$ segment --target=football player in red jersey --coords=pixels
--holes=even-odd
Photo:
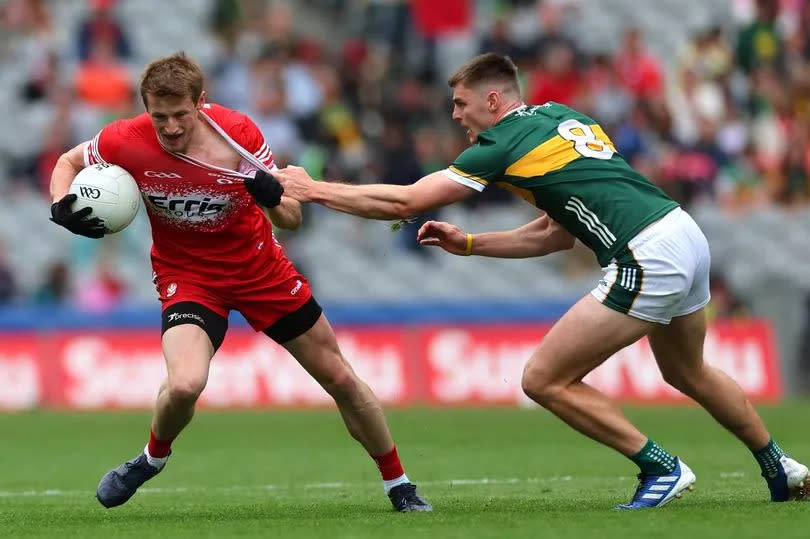
[[[397,512],[432,510],[405,475],[378,399],[341,354],[333,331],[304,278],[293,266],[274,237],[271,224],[294,230],[301,222],[300,203],[283,195],[283,187],[268,173],[275,168],[273,156],[260,131],[248,117],[236,111],[205,102],[202,70],[183,52],[153,61],[144,71],[139,89],[147,112],[106,126],[90,141],[80,144],[59,157],[51,178],[52,220],[75,233],[95,238],[104,236],[103,223],[86,208],[72,208],[77,197],[67,193],[76,174],[86,166],[104,162],[122,166],[137,180],[153,230],[152,265],[162,308],[162,344],[169,376],[160,388],[152,421],[149,441],[141,454],[107,473],[98,485],[97,498],[107,508],[125,503],[146,480],[161,472],[170,454],[171,444],[193,416],[196,401],[206,385],[210,361],[225,337],[229,310],[238,310],[256,331],[261,331],[285,347],[334,399],[351,435],[359,441],[377,463],[389,497]]]

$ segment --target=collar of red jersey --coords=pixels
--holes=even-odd
[[[243,178],[251,177],[249,175],[236,171],[220,167],[204,162],[186,154],[179,152],[174,152],[165,147],[158,136],[158,141],[162,148],[168,153],[178,158],[191,164],[227,175]],[[231,145],[231,142],[220,126],[208,115],[204,111],[200,110],[199,112],[207,122],[210,125]]]

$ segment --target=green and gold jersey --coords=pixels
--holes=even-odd
[[[522,106],[479,135],[477,142],[461,154],[445,172],[452,179],[480,191],[492,183],[516,193],[546,213],[592,250],[603,267],[607,266],[637,233],[679,205],[645,177],[626,164],[602,129],[594,120],[563,105],[551,102],[538,106]]]

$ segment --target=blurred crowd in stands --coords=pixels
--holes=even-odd
[[[526,102],[561,101],[599,120],[625,158],[687,208],[697,201],[711,200],[726,211],[738,212],[757,205],[797,206],[810,200],[810,0],[748,0],[752,18],[731,28],[726,20],[711,21],[691,30],[690,41],[666,59],[651,53],[643,25],[615,29],[621,36],[615,50],[584,50],[577,41],[577,20],[587,1],[535,0],[490,1],[452,0],[371,1],[305,0],[299,2],[213,0],[209,17],[211,39],[217,40],[217,56],[206,65],[209,100],[247,112],[263,131],[280,167],[290,162],[306,167],[314,176],[360,182],[384,180],[404,184],[445,166],[467,145],[463,132],[451,124],[447,71],[440,54],[443,40],[460,32],[477,32],[477,51],[506,53],[519,65]],[[23,109],[14,113],[50,118],[39,145],[28,155],[12,159],[2,189],[36,189],[46,198],[51,168],[61,152],[90,137],[108,121],[141,112],[136,80],[143,65],[132,63],[137,55],[114,0],[87,0],[85,18],[73,29],[69,48],[56,41],[57,22],[44,0],[7,0],[0,4],[3,69],[11,69],[8,57],[27,70],[26,83],[17,89]],[[48,302],[65,298],[66,265],[58,263],[33,300]],[[303,33],[295,12],[300,7],[322,14],[326,35]],[[15,298],[14,276],[5,268],[0,245],[0,303]],[[493,188],[466,203],[470,205],[511,203],[513,195]],[[114,299],[125,292],[109,270],[96,293]],[[488,9],[488,25],[479,30],[475,9]],[[731,299],[715,310],[744,311]],[[421,253],[412,240],[403,243]]]

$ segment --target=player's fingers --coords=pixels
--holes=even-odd
[[[428,237],[430,238],[426,238],[419,240],[420,245],[435,246],[440,245],[440,241],[438,238],[432,237]]]
[[[420,232],[423,232],[423,235],[435,235],[443,231],[442,226],[445,223],[436,221],[428,221],[420,228]]]
[[[287,169],[280,169],[272,172],[272,176],[282,185],[289,181],[289,174]]]
[[[431,235],[444,238],[449,237],[455,227],[449,223],[443,222],[434,222],[431,228]]]
[[[287,167],[287,173],[289,178],[293,178],[300,181],[311,181],[312,179],[308,174],[304,168],[292,165]]]
[[[88,216],[92,213],[92,207],[86,207],[72,213],[69,217],[68,222],[75,222],[83,219]]]
[[[101,227],[93,228],[87,231],[86,236],[95,239],[99,239],[105,236],[105,230],[103,226]]]
[[[419,229],[417,233],[417,239],[420,239],[426,235],[429,234],[432,228],[432,223],[433,225],[434,221],[428,221],[422,225]]]

